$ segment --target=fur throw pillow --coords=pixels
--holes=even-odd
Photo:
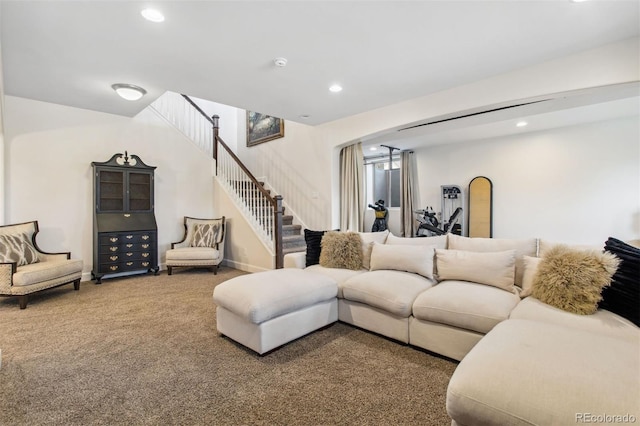
[[[545,303],[568,312],[583,315],[588,315],[596,312],[598,303],[602,298],[601,293],[603,288],[611,284],[611,279],[619,264],[619,259],[610,253],[594,251],[578,250],[562,245],[557,245],[546,252],[539,265],[533,281],[532,296]]]
[[[362,240],[359,234],[355,232],[341,232],[331,231],[325,233],[322,238],[321,245],[321,250],[319,262],[322,267],[335,268],[357,270],[363,269],[363,255]]]

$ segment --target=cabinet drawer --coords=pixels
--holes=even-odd
[[[136,243],[151,243],[155,241],[155,232],[133,232],[129,233],[121,233],[99,234],[99,244],[102,245],[135,244]]]
[[[122,272],[133,271],[143,269],[148,269],[156,266],[152,264],[152,259],[147,260],[126,260],[118,262],[112,263],[101,263],[99,266],[99,272],[104,273],[117,273]]]
[[[154,252],[150,251],[140,251],[136,252],[132,251],[123,251],[125,250],[108,253],[101,253],[99,257],[99,263],[116,263],[134,261],[151,261],[154,256]]]

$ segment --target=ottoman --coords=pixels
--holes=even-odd
[[[220,333],[253,350],[258,353],[262,354],[320,328],[337,321],[337,283],[327,276],[298,269],[279,269],[236,277],[216,286],[213,293],[213,298],[216,305],[217,328]]]

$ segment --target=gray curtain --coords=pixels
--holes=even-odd
[[[417,187],[416,174],[415,158],[412,151],[404,151],[400,153],[401,161],[401,201],[400,205],[401,209],[401,233],[403,237],[411,237],[415,236],[416,230],[416,222],[414,218],[414,207],[416,196]]]
[[[364,206],[365,202],[364,183],[364,161],[361,142],[356,143],[356,144],[343,148],[340,154],[340,230],[345,231],[364,231]]]

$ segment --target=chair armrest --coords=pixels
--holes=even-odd
[[[284,268],[289,268],[306,269],[306,251],[304,252],[299,252],[289,253],[284,256],[283,264]]]
[[[68,260],[72,257],[70,252],[50,253],[39,251],[38,253],[38,257],[40,261],[45,261],[64,260]]]
[[[10,290],[12,285],[12,277],[16,270],[17,266],[15,262],[10,263],[0,263],[0,294],[10,294]]]
[[[174,249],[188,247],[191,245],[187,242],[183,241],[171,243],[171,249]]]

